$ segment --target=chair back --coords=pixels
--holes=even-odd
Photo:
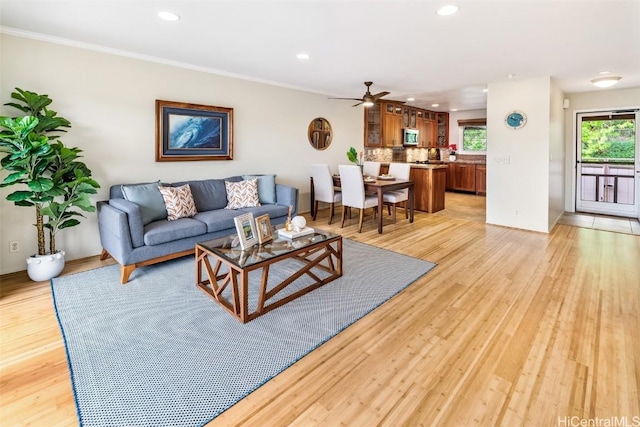
[[[334,196],[335,192],[332,178],[330,168],[328,164],[312,164],[312,174],[315,200],[328,203],[334,203]]]
[[[339,165],[339,170],[341,183],[342,199],[342,205],[359,208],[364,208],[365,194],[363,176],[360,167],[356,165]]]
[[[393,162],[389,164],[389,169],[388,174],[391,175],[397,179],[406,180],[410,179],[410,175],[411,163],[395,163]],[[401,190],[396,190],[408,196],[408,189]]]
[[[363,174],[374,177],[378,177],[380,174],[380,170],[381,164],[380,162],[368,161],[364,161],[363,164],[363,171],[362,169]]]

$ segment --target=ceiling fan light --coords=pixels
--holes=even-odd
[[[617,76],[606,76],[608,77],[604,77],[593,79],[590,82],[594,85],[601,88],[607,88],[612,86],[618,83],[619,80],[621,80],[621,77]]]
[[[372,107],[374,104],[374,102],[369,100],[364,100],[366,101],[363,101],[362,105],[367,108]]]

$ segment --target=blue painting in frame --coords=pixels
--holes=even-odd
[[[233,109],[231,108],[184,103],[161,100],[156,100],[156,161],[190,161],[213,160],[231,160],[233,156]]]

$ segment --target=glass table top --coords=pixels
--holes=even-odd
[[[340,235],[321,230],[315,229],[313,233],[292,239],[283,238],[279,236],[276,228],[273,229],[273,240],[262,244],[257,244],[243,251],[239,245],[231,247],[236,234],[227,237],[201,242],[197,244],[210,252],[230,262],[239,267],[244,268],[257,264],[266,260],[280,256],[318,243],[338,239]]]

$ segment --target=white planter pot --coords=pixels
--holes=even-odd
[[[456,155],[449,155],[449,160],[451,161],[455,161],[456,159]]]
[[[34,255],[26,259],[27,265],[27,272],[32,281],[45,281],[57,276],[63,271],[65,264],[64,251],[59,251],[54,254],[42,255]]]

